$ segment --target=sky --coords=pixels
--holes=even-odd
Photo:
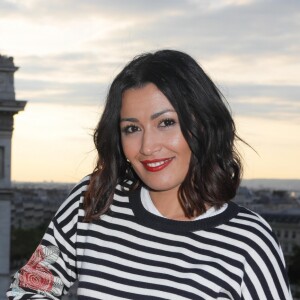
[[[0,0],[0,51],[2,55],[13,56],[15,64],[20,68],[15,74],[16,100],[28,100],[24,112],[15,115],[12,151],[12,180],[36,182],[44,181],[65,182],[76,182],[93,170],[97,157],[92,138],[93,131],[100,117],[109,85],[125,64],[138,54],[167,48],[181,50],[193,56],[218,86],[230,104],[239,135],[251,145],[255,150],[243,145],[238,145],[244,161],[244,178],[267,178],[300,179],[300,1],[296,0],[103,0],[53,0],[49,1],[35,0]]]

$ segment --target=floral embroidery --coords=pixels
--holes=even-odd
[[[19,283],[19,287],[23,288],[27,288],[43,292],[48,292],[57,295],[59,292],[59,287],[62,287],[62,283],[60,279],[54,277],[54,276],[49,269],[49,265],[53,264],[57,260],[59,256],[59,249],[55,246],[47,246],[39,245],[26,265],[22,268],[20,270],[17,276]]]

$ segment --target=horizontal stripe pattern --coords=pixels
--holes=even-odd
[[[150,214],[141,207],[138,192],[128,195],[122,186],[117,185],[111,211],[93,223],[85,223],[81,221],[84,214],[82,207],[83,199],[89,180],[88,176],[76,186],[58,211],[50,225],[42,241],[43,246],[55,245],[60,250],[60,256],[49,268],[54,277],[59,277],[63,284],[60,294],[66,293],[75,280],[79,280],[78,289],[78,298],[86,300],[99,299],[206,299],[246,299],[275,299],[291,299],[290,291],[281,249],[268,223],[258,215],[246,209],[230,203],[225,211],[217,216],[193,222],[169,221]],[[24,289],[18,286],[18,272],[8,294],[10,299],[26,299],[30,296],[35,297],[59,299],[60,295],[53,294],[39,290]]]

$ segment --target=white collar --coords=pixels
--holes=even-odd
[[[166,218],[160,213],[154,204],[150,196],[149,192],[146,188],[142,187],[141,190],[141,201],[145,209],[151,213],[158,216]],[[193,219],[193,221],[194,221],[210,217],[214,216],[221,213],[227,208],[228,204],[226,203],[219,209],[217,209],[214,207],[209,208],[206,212],[198,216],[197,218]]]

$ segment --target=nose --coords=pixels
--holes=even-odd
[[[142,140],[140,151],[140,153],[144,155],[149,156],[155,153],[160,151],[162,147],[162,145],[161,141],[158,135],[153,132],[144,130]]]

